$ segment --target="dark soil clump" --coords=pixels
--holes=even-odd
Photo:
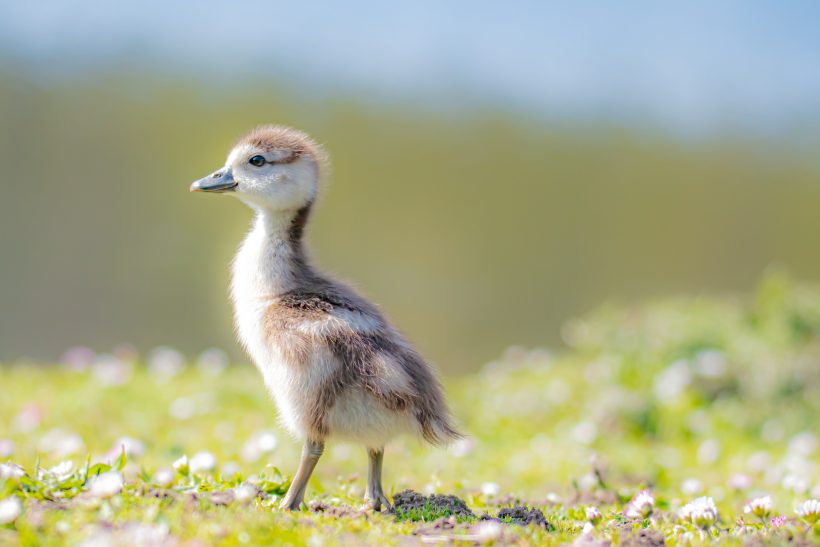
[[[406,490],[393,495],[394,509],[398,520],[431,521],[443,517],[455,516],[459,520],[475,519],[475,515],[461,498],[451,495],[434,494],[427,496],[411,490]]]
[[[502,508],[495,519],[486,515],[481,518],[484,520],[497,520],[506,524],[514,524],[524,526],[531,524],[535,524],[549,531],[554,530],[554,527],[547,521],[545,516],[541,510],[520,505],[517,505],[509,508]]]

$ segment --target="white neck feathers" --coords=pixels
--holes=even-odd
[[[252,227],[242,244],[233,264],[233,276],[232,291],[235,303],[241,300],[261,300],[266,301],[296,287],[297,282],[296,276],[299,272],[298,262],[302,261],[300,243],[292,238],[292,216],[262,210],[258,210]]]

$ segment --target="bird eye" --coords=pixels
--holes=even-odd
[[[266,162],[265,158],[263,156],[259,155],[255,155],[249,159],[249,163],[254,166],[259,167],[263,166]]]

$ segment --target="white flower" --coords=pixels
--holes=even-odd
[[[44,409],[39,405],[35,403],[30,403],[23,406],[18,414],[14,417],[13,422],[14,429],[24,432],[29,432],[38,427],[44,417]]]
[[[124,483],[122,475],[118,472],[114,471],[108,471],[97,476],[92,479],[90,487],[91,494],[101,498],[108,498],[118,494],[122,490]]]
[[[653,385],[653,390],[656,397],[661,403],[673,402],[686,388],[691,382],[691,374],[687,360],[680,360],[673,363],[656,376]]]
[[[744,490],[750,488],[752,485],[752,479],[747,475],[739,473],[735,473],[729,477],[728,482],[730,487],[736,490]]]
[[[592,506],[588,506],[585,510],[586,518],[588,521],[594,525],[598,523],[602,519],[602,515],[600,511],[597,507]]]
[[[762,519],[766,518],[771,512],[773,507],[771,497],[767,495],[748,501],[744,507],[744,513],[752,514]]]
[[[93,349],[83,346],[76,346],[70,348],[64,352],[60,359],[60,363],[66,365],[71,371],[80,372],[84,371],[90,367],[94,360],[96,355]]]
[[[191,473],[208,472],[214,470],[217,462],[215,457],[211,452],[203,451],[196,454],[190,459],[189,466]]]
[[[179,458],[173,463],[173,467],[179,474],[183,475],[187,475],[189,472],[189,463],[187,455],[183,455],[183,456]]]
[[[17,497],[10,497],[0,501],[0,525],[11,523],[18,518],[22,511],[22,504]]]
[[[247,483],[243,483],[233,489],[234,493],[234,499],[239,502],[245,502],[250,500],[254,498],[258,495],[258,491],[256,487],[252,485]]]
[[[169,411],[172,417],[178,420],[183,421],[191,418],[196,413],[196,403],[193,399],[185,397],[181,397],[174,400],[169,407]]]
[[[627,505],[624,511],[624,515],[631,518],[647,518],[653,511],[655,499],[647,489],[641,491],[633,497]]]
[[[817,522],[820,517],[820,500],[815,499],[811,499],[803,502],[797,507],[796,512],[800,517],[812,523]]]
[[[86,449],[81,437],[77,434],[67,430],[57,428],[49,431],[42,436],[38,444],[39,450],[51,454],[57,458],[61,458],[82,452]]]
[[[229,359],[227,353],[221,349],[217,348],[209,348],[200,354],[197,361],[197,368],[202,372],[209,374],[216,375],[222,372],[227,367]]]
[[[133,367],[132,363],[123,361],[112,355],[101,355],[96,358],[92,370],[95,379],[104,386],[113,386],[122,385],[128,382],[131,378],[133,371]]]
[[[710,497],[699,497],[684,506],[680,511],[680,517],[684,520],[688,521],[697,526],[703,528],[707,528],[713,525],[716,521],[718,516],[718,512],[713,499]]]
[[[721,450],[720,443],[714,439],[706,439],[699,447],[697,451],[697,456],[698,462],[704,465],[709,465],[715,463],[719,458]]]
[[[581,444],[588,445],[592,444],[596,439],[598,434],[597,427],[593,422],[584,421],[575,425],[571,430],[570,434],[575,441]]]
[[[564,381],[559,379],[553,379],[546,385],[546,395],[547,399],[558,405],[567,401],[572,395],[572,387]]]
[[[790,440],[788,449],[790,453],[794,453],[800,456],[807,457],[812,455],[820,444],[817,437],[812,432],[801,432],[796,435]]]
[[[161,487],[166,488],[172,485],[175,477],[175,473],[171,470],[166,468],[161,468],[154,474],[153,479],[156,484]]]
[[[490,520],[480,522],[473,527],[473,537],[477,542],[482,543],[494,541],[499,539],[503,532],[503,526],[498,522]]]
[[[165,546],[176,544],[168,538],[170,531],[168,524],[164,523],[154,524],[132,522],[121,525],[120,533],[115,536],[113,543],[114,545],[155,546]],[[110,541],[103,545],[112,545]]]
[[[145,450],[145,445],[140,440],[126,436],[122,436],[116,440],[110,452],[112,453],[116,452],[117,457],[119,456],[122,450],[124,450],[127,457],[130,458],[138,458],[144,454]]]
[[[230,480],[234,478],[241,470],[240,466],[235,462],[229,461],[220,467],[220,475],[223,480]]]
[[[704,488],[702,482],[698,479],[694,478],[690,478],[683,481],[681,488],[682,492],[688,496],[693,496],[698,494],[702,492]]]
[[[74,465],[72,461],[66,460],[48,470],[48,473],[54,477],[60,482],[64,481],[73,475]]]
[[[113,356],[122,361],[127,363],[134,364],[140,356],[136,348],[132,345],[128,343],[122,343],[113,348]]]
[[[0,480],[4,480],[8,478],[17,478],[22,477],[25,473],[24,469],[20,466],[16,464],[12,463],[4,464],[0,463]]]
[[[751,454],[748,458],[746,464],[752,472],[762,472],[767,470],[771,466],[772,460],[771,456],[766,451],[758,451]]]
[[[809,483],[808,478],[799,474],[791,473],[782,478],[782,486],[784,489],[792,491],[797,495],[804,494],[809,488]]]
[[[720,352],[716,350],[707,350],[699,353],[694,360],[694,367],[698,374],[704,377],[711,378],[718,378],[724,375],[727,369],[726,357]]]
[[[0,458],[7,458],[13,455],[15,449],[15,445],[13,441],[8,439],[0,439]]]
[[[578,489],[583,492],[588,492],[593,490],[599,486],[599,477],[594,473],[590,472],[585,474],[578,479],[577,482]]]
[[[475,443],[473,439],[468,437],[464,437],[450,444],[447,450],[452,456],[460,458],[466,456],[472,452],[475,446]]]
[[[85,538],[82,542],[78,543],[78,547],[112,547],[117,545],[115,536],[113,532],[105,529],[97,528],[92,530]]]
[[[486,482],[481,485],[481,490],[484,495],[489,496],[494,496],[498,495],[500,491],[500,487],[497,483],[491,482]]]
[[[252,462],[256,461],[264,454],[272,452],[277,447],[277,438],[273,431],[267,430],[256,432],[242,447],[240,454],[243,460],[247,462]]]
[[[150,373],[158,380],[166,380],[176,376],[184,370],[185,361],[184,357],[179,351],[167,346],[161,346],[152,350],[148,356],[148,368]]]

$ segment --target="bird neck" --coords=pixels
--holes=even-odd
[[[309,264],[303,241],[304,232],[310,213],[311,203],[293,212],[258,210],[251,237],[257,248],[257,268],[262,277],[263,292],[275,294],[291,290],[311,277],[313,271]]]
[[[266,241],[278,247],[283,244],[292,250],[302,251],[304,231],[309,217],[312,204],[308,204],[295,211],[273,211],[265,209],[258,209],[254,229],[258,231]]]

